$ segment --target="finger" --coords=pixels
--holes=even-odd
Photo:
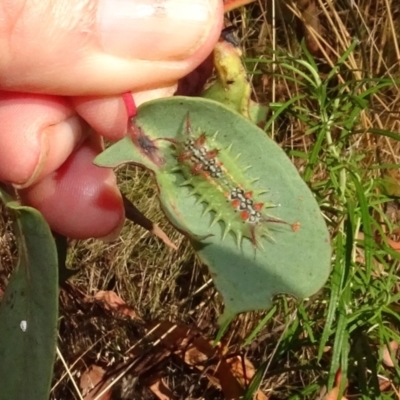
[[[0,92],[0,181],[12,183],[18,185],[27,185],[39,180],[44,176],[58,168],[67,158],[73,150],[86,134],[88,127],[77,115],[68,102],[60,97],[39,95],[25,95],[8,92]]]
[[[128,119],[127,109],[122,96],[111,96],[107,97],[91,96],[81,96],[79,97],[73,97],[70,99],[71,103],[75,110],[98,134],[103,136],[110,140],[115,141],[123,137],[126,132]]]
[[[222,0],[165,0],[161,2],[154,0],[45,0],[38,2],[27,2],[23,0],[15,0],[0,8],[0,88],[15,91],[49,93],[63,95],[113,95],[130,91],[136,92],[172,85],[198,65],[211,51],[219,36],[223,17]]]
[[[24,95],[11,92],[0,92],[0,181],[11,183],[21,188],[26,187],[38,181],[61,166],[74,149],[84,138],[89,130],[88,126],[78,117],[68,101],[60,97],[40,95]],[[74,98],[74,103],[77,110],[97,132],[111,140],[118,140],[126,134],[128,117],[124,102],[121,96],[106,98]],[[139,103],[164,95],[172,95],[174,87],[136,94]]]
[[[48,176],[38,183],[20,192],[21,198],[24,204],[32,206],[40,211],[53,230],[65,236],[77,239],[96,238],[112,238],[118,235],[124,220],[124,212],[122,198],[116,183],[116,178],[112,170],[95,166],[92,162],[94,158],[102,149],[100,144],[94,136],[84,142],[67,160],[58,170]]]
[[[95,96],[79,96],[71,98],[71,103],[79,115],[99,134],[110,140],[115,141],[123,137],[127,130],[127,124],[129,116],[127,111],[127,107],[122,96],[111,96],[107,97]],[[132,94],[136,107],[147,101],[159,98],[173,96],[178,85],[173,86],[165,87]]]

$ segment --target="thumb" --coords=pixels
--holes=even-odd
[[[210,52],[220,33],[223,17],[222,0],[44,0],[31,2],[23,0],[0,0],[0,89],[6,90],[64,95],[109,95],[130,91],[134,92],[171,85],[195,68]]]

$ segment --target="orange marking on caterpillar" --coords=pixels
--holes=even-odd
[[[292,230],[293,232],[297,232],[300,228],[300,222],[295,222],[295,223],[291,225]]]
[[[250,215],[248,211],[242,211],[240,214],[241,219],[245,221],[248,220],[248,219]]]
[[[240,200],[236,199],[231,202],[231,203],[234,208],[239,208],[240,204]]]
[[[254,209],[257,211],[261,211],[264,205],[264,203],[257,203],[255,204],[254,205]]]
[[[219,153],[219,150],[218,149],[214,149],[209,151],[206,153],[206,158],[210,160],[215,158]]]
[[[178,161],[181,161],[179,162],[190,160],[190,159],[192,156],[192,152],[188,151],[184,151],[178,155]]]
[[[206,141],[206,137],[205,133],[202,133],[194,142],[194,146],[198,148],[199,147],[203,146],[204,145]]]
[[[191,169],[191,172],[196,175],[200,174],[202,171],[203,166],[202,165],[201,163],[197,163],[193,165]],[[204,173],[203,176],[205,176]]]

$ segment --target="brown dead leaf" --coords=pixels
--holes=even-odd
[[[158,399],[163,400],[178,400],[178,397],[174,396],[173,392],[171,390],[166,384],[163,380],[162,378],[159,378],[155,380],[151,384],[147,386]]]
[[[213,347],[212,342],[199,335],[199,332],[184,326],[178,326],[168,322],[162,322],[154,331],[154,335],[159,338],[162,344],[172,351],[175,355],[179,357],[187,364],[204,372],[211,383],[222,390],[226,398],[234,400],[242,397],[244,390],[244,384],[248,382],[254,374],[255,370],[251,363],[246,363],[249,369],[245,374],[243,368],[239,366],[239,360],[226,360],[223,356],[223,349],[222,345]],[[267,400],[267,396],[259,391],[255,398],[258,400]]]
[[[229,365],[232,372],[235,377],[243,387],[247,386],[250,382],[256,372],[256,369],[249,359],[237,356],[231,358],[227,360],[228,365]],[[259,390],[255,395],[254,400],[268,400],[269,397]]]
[[[393,249],[394,250],[398,252],[400,252],[400,242],[393,240],[388,237],[386,239],[388,243]]]
[[[133,319],[140,319],[132,307],[128,306],[125,301],[120,298],[114,291],[98,291],[94,297],[94,299],[103,303],[105,309],[110,311],[114,311],[120,314],[128,316]]]
[[[396,353],[399,347],[398,343],[394,341],[390,341],[389,345],[384,345],[382,349],[382,359],[384,364],[389,367],[395,367],[395,363],[393,361],[392,356],[393,354],[393,357],[396,357]]]
[[[317,57],[321,57],[323,54],[320,49],[324,47],[326,52],[326,47],[320,42],[318,37],[322,37],[325,36],[323,27],[320,20],[320,10],[317,4],[316,0],[297,0],[296,4],[301,14],[302,29],[306,44],[309,51],[313,56]]]
[[[338,400],[339,391],[339,387],[334,387],[324,398],[324,400]],[[341,400],[347,400],[347,398],[345,397],[341,397]]]
[[[80,387],[84,400],[111,400],[111,390],[109,390],[98,398],[97,399],[97,395],[109,384],[109,381],[103,381],[105,370],[99,366],[93,365],[82,374],[80,381]]]
[[[380,392],[383,392],[391,388],[392,388],[392,382],[389,380],[384,380],[380,378],[379,381],[379,388]]]

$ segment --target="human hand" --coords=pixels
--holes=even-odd
[[[128,109],[121,93],[132,92],[136,105],[153,98],[173,95],[178,80],[197,67],[210,53],[220,34],[223,16],[222,0],[43,0],[39,2],[13,1],[0,0],[0,181],[13,184],[19,191],[23,202],[36,208],[43,214],[53,230],[66,236],[79,239],[91,237],[112,237],[118,234],[124,219],[123,204],[113,171],[92,165],[92,160],[102,149],[102,137],[112,140],[119,140],[127,133]]]

